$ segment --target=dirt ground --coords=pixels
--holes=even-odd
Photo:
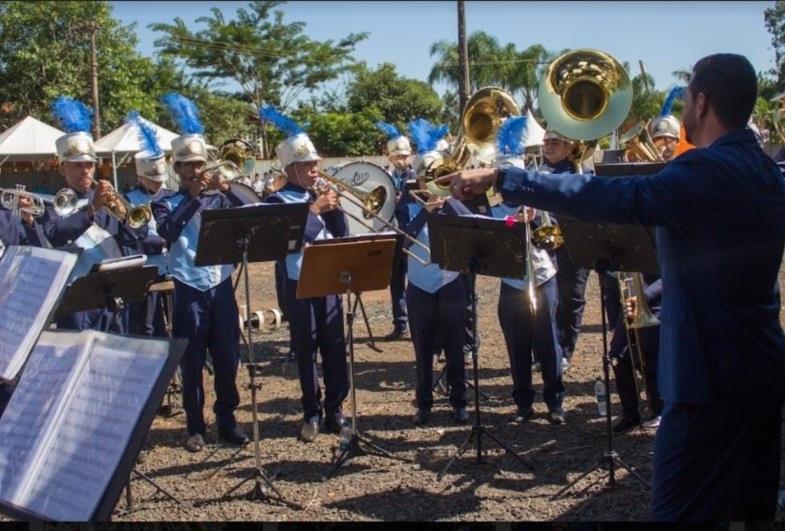
[[[303,506],[301,510],[270,501],[248,501],[242,496],[250,491],[253,482],[242,485],[230,500],[217,499],[253,471],[253,444],[234,457],[232,448],[218,444],[213,424],[211,378],[206,375],[208,448],[198,455],[184,450],[184,414],[168,417],[156,416],[138,469],[180,499],[183,505],[165,499],[141,479],[132,481],[134,508],[125,514],[125,497],[119,500],[114,520],[249,520],[302,521],[414,520],[483,521],[558,520],[646,520],[651,495],[624,470],[615,472],[619,484],[613,489],[605,489],[607,472],[594,472],[558,499],[552,498],[562,487],[596,463],[607,446],[604,419],[598,416],[593,390],[594,380],[601,375],[601,337],[596,274],[592,274],[588,289],[584,325],[570,370],[565,374],[567,424],[555,427],[546,421],[539,374],[535,374],[536,391],[535,418],[524,426],[509,423],[515,409],[511,396],[509,364],[496,314],[499,280],[485,277],[478,278],[481,343],[479,379],[489,400],[481,400],[483,424],[535,467],[532,473],[484,436],[482,443],[489,449],[486,464],[478,464],[473,448],[457,461],[441,481],[436,478],[471,428],[452,424],[448,400],[437,393],[431,423],[419,429],[412,424],[415,372],[412,342],[377,342],[384,352],[378,353],[366,346],[367,336],[362,320],[357,321],[356,376],[359,428],[380,445],[409,462],[370,456],[357,457],[326,482],[321,479],[329,470],[337,435],[321,434],[313,444],[297,441],[301,425],[300,394],[295,364],[282,361],[289,337],[285,325],[278,331],[257,337],[256,352],[263,362],[258,409],[262,466],[267,473],[278,473],[274,485],[287,500]],[[651,477],[653,432],[634,431],[613,440],[621,458],[647,479]],[[373,292],[363,296],[373,334],[382,336],[391,330],[391,311],[387,292]],[[251,267],[253,310],[276,306],[271,264]],[[238,381],[242,396],[237,419],[250,435],[252,431],[252,412],[247,370],[240,370]],[[613,395],[613,413],[619,412],[618,399]]]

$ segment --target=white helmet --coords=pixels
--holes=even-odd
[[[678,140],[679,138],[681,124],[677,118],[672,115],[667,115],[663,116],[659,116],[652,119],[649,124],[649,132],[652,138],[669,137]]]

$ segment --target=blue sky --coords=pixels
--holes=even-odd
[[[482,30],[494,35],[503,44],[513,42],[520,50],[537,42],[552,50],[587,47],[606,51],[621,61],[628,61],[638,74],[638,61],[642,60],[645,68],[654,78],[658,89],[665,89],[676,81],[670,74],[673,70],[689,68],[699,58],[715,52],[732,52],[744,54],[759,72],[772,68],[774,55],[769,35],[764,26],[763,11],[775,2],[489,2],[466,1],[467,33]],[[434,60],[429,55],[430,44],[441,39],[457,40],[457,10],[455,1],[406,2],[374,1],[293,1],[280,7],[286,15],[284,21],[300,20],[306,23],[306,32],[313,40],[338,39],[352,32],[369,32],[369,37],[357,46],[355,56],[373,66],[385,62],[393,63],[400,74],[425,81]],[[214,5],[230,17],[247,2],[156,2],[114,1],[114,15],[125,23],[137,22],[140,52],[152,56],[156,51],[153,43],[158,34],[146,27],[152,22],[171,22],[177,15],[196,29],[195,19],[208,14]],[[437,86],[437,91],[442,92],[445,87]],[[347,80],[338,80],[336,87]]]

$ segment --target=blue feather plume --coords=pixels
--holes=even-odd
[[[52,113],[66,133],[83,132],[90,132],[92,127],[92,110],[81,102],[72,98],[65,96],[59,96],[53,103],[51,109]]]
[[[506,119],[499,129],[497,136],[497,149],[500,154],[517,156],[522,153],[525,145],[526,125],[526,116],[518,116]]]
[[[173,92],[163,96],[162,101],[167,108],[179,131],[182,135],[191,134],[198,134],[200,135],[204,133],[204,127],[200,120],[198,109],[194,103],[183,95]]]
[[[438,127],[435,126],[425,119],[420,118],[412,121],[408,125],[408,129],[412,138],[417,146],[418,153],[422,154],[435,149],[438,141],[447,133],[448,127],[446,124]]]
[[[682,86],[674,86],[670,91],[664,101],[662,108],[660,112],[660,116],[666,116],[672,114],[672,109],[674,102],[677,98],[682,99],[686,98],[686,87]]]
[[[271,123],[285,134],[287,139],[303,132],[305,130],[290,118],[284,115],[272,106],[268,105],[263,105],[260,110],[259,113],[260,120]]]
[[[128,122],[136,126],[139,132],[139,137],[138,135],[142,150],[150,154],[153,159],[165,155],[158,142],[157,133],[154,127],[143,121],[138,111],[132,111],[128,116]]]
[[[392,124],[381,121],[375,123],[376,127],[386,134],[389,139],[393,139],[402,136],[396,127]]]

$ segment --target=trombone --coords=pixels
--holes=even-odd
[[[127,223],[130,228],[135,229],[142,227],[149,223],[152,218],[152,213],[150,205],[143,205],[132,207],[116,190],[112,189],[110,193],[110,199],[105,205],[105,207],[111,215],[121,223]],[[53,198],[53,208],[56,214],[63,217],[68,217],[75,213],[80,207],[79,200],[76,193],[73,189],[67,187],[58,191]],[[90,186],[97,186],[98,182],[93,178]]]
[[[646,327],[660,325],[659,320],[653,315],[645,298],[642,274],[637,272],[623,273],[618,271],[617,276],[619,284],[625,330],[633,375],[638,401],[639,417],[645,419],[643,402],[640,397],[642,389],[646,396],[651,396],[645,380],[645,360],[640,342],[639,330]],[[634,312],[631,316],[627,314],[626,302],[631,298],[635,298]],[[634,366],[638,364],[640,375]]]
[[[383,218],[378,213],[388,198],[384,187],[378,186],[368,192],[361,191],[321,171],[317,170],[319,178],[312,188],[318,194],[320,184],[327,184],[342,198],[361,209],[363,213],[362,218],[342,209],[343,213],[372,232],[378,231],[367,221],[373,219],[380,221],[386,228],[404,237],[407,241],[420,247],[430,256],[430,248]],[[430,260],[427,261],[408,249],[402,247],[402,251],[425,266],[430,265]]]

